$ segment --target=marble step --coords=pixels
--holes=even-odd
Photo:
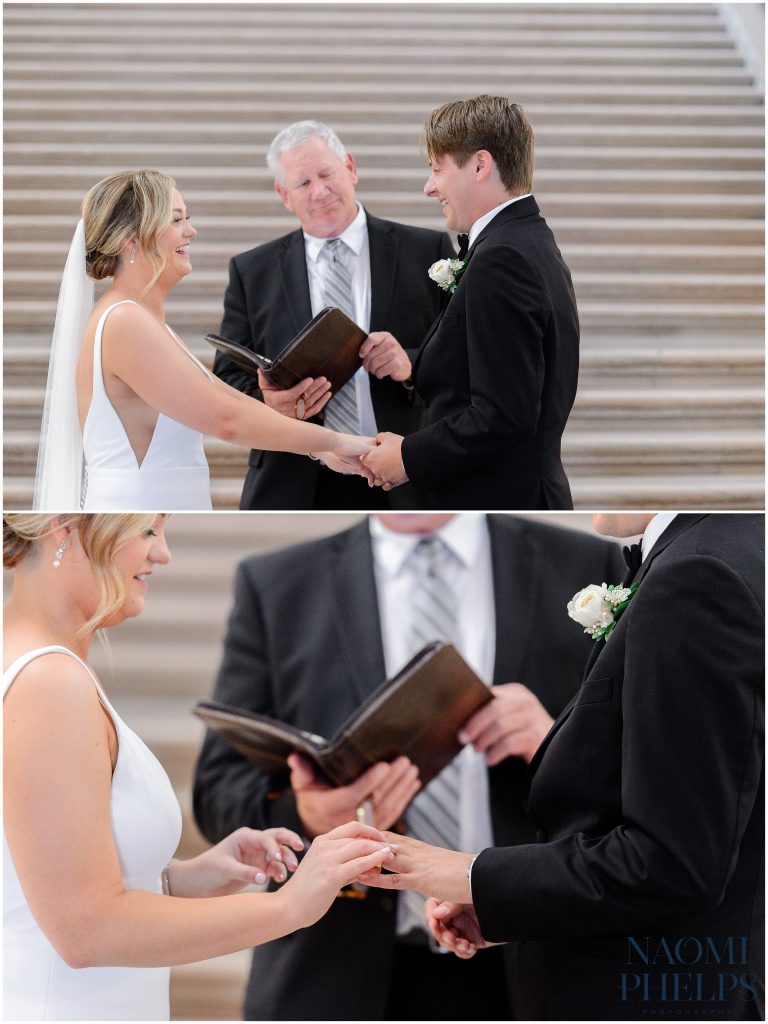
[[[5,125],[6,144],[55,143],[68,148],[98,142],[102,161],[113,145],[130,141],[134,146],[160,142],[172,135],[180,143],[220,144],[231,145],[241,143],[243,136],[242,120],[231,118],[192,123],[168,121],[82,119],[77,121],[54,120],[10,122]],[[595,147],[624,145],[683,148],[752,148],[763,151],[763,133],[760,126],[734,125],[712,127],[692,125],[663,126],[647,125],[550,124],[536,135],[550,145]],[[423,122],[414,122],[411,126],[396,122],[381,120],[363,125],[333,125],[353,153],[361,143],[402,144],[404,139],[413,140],[412,154],[416,153]],[[249,127],[248,138],[265,146],[285,124],[284,120],[255,123]],[[360,83],[350,83],[350,89],[359,92]],[[386,112],[386,99],[382,97],[382,109]]]
[[[705,388],[671,387],[662,382],[650,387],[634,385],[621,387],[595,383],[590,387],[582,379],[569,423],[570,431],[596,426],[612,428],[641,429],[647,426],[654,430],[670,429],[695,431],[717,425],[723,429],[738,428],[760,429],[764,423],[764,388],[758,379],[750,386],[736,386],[726,381],[720,386]],[[41,422],[45,390],[44,386],[20,386],[5,390],[3,424],[6,431],[37,431]],[[236,463],[239,468],[242,460],[238,457]],[[228,444],[224,450],[234,447]]]
[[[632,145],[632,140],[623,140],[621,145],[604,144],[598,148],[588,145],[547,143],[539,138],[536,148],[536,168],[620,168],[631,170],[643,168],[750,170],[762,171],[764,167],[763,151],[755,147],[735,146],[728,148],[674,145],[674,140],[659,146]],[[243,161],[249,167],[263,167],[268,142],[200,143],[154,141],[144,140],[141,146],[145,161],[149,166],[191,168],[201,165],[229,168]],[[5,142],[4,161],[6,167],[37,160],[51,166],[71,164],[74,159],[83,161],[85,168],[92,163],[102,164],[105,158],[105,147],[94,140],[71,146],[48,141]],[[362,164],[375,161],[380,166],[400,167],[414,163],[415,143],[409,135],[405,143],[357,142],[354,146],[355,157]],[[136,149],[132,142],[111,142],[107,155],[118,165],[130,166]],[[307,108],[294,107],[281,123],[281,127],[302,115]],[[318,117],[326,116],[314,105]]]
[[[262,59],[253,61],[254,45],[232,43],[224,48],[204,47],[210,58],[194,54],[194,45],[173,61],[158,60],[158,52],[167,55],[166,41],[137,43],[126,60],[124,43],[116,44],[120,49],[110,57],[110,46],[70,43],[63,53],[61,43],[37,44],[18,43],[7,50],[4,65],[6,77],[14,83],[51,76],[82,78],[91,75],[106,83],[123,80],[128,72],[161,83],[185,74],[199,82],[219,79],[236,88],[239,79],[264,85],[264,93],[286,98],[307,88],[307,82],[322,96],[340,96],[357,84],[371,80],[371,63],[353,51],[346,60],[334,64],[332,77],[322,73],[328,65],[321,50],[314,60],[273,59],[265,39],[255,51],[264,53]],[[433,96],[440,88],[443,101],[483,89],[503,89],[506,94],[532,93],[541,84],[549,90],[567,83],[583,87],[665,87],[670,91],[710,88],[729,100],[754,86],[751,73],[741,66],[708,67],[632,64],[610,65],[598,61],[584,66],[546,60],[531,66],[489,62],[461,64],[461,86],[446,89],[445,63],[424,64],[392,49],[385,80],[378,83],[377,94],[383,100],[406,93]],[[540,38],[521,32],[518,42],[540,43]],[[320,29],[312,33],[318,46],[324,34]],[[634,45],[644,41],[635,35]],[[345,35],[348,46],[354,43]],[[461,38],[472,39],[469,32]],[[571,42],[578,42],[574,32]]]
[[[242,1019],[244,992],[250,969],[250,951],[244,951],[193,964],[178,966],[171,969],[170,997],[170,1019],[179,1021],[212,1020],[232,1021]]]
[[[763,195],[765,175],[760,171],[675,169],[660,168],[622,169],[609,168],[591,169],[546,168],[536,170],[535,191],[561,193],[593,191],[598,187],[605,192],[629,193],[662,192],[667,195],[677,193]],[[7,168],[4,179],[7,201],[14,201],[14,212],[26,212],[18,203],[19,195],[31,192],[33,198],[47,199],[50,194],[60,193],[68,204],[74,189],[82,196],[93,181],[105,177],[113,171],[113,166],[44,166],[25,164]],[[215,190],[235,191],[238,195],[273,191],[273,177],[266,167],[209,167],[191,170],[181,166],[168,168],[168,173],[182,182],[185,191],[196,190],[209,194]],[[400,188],[409,192],[422,189],[426,170],[412,159],[406,167],[385,167],[369,162],[359,168],[365,190],[378,191]]]
[[[738,346],[731,343],[724,346],[722,336],[716,335],[687,338],[664,335],[608,337],[588,334],[581,337],[580,387],[621,387],[652,386],[700,388],[704,387],[753,386],[764,379],[764,339],[760,335],[740,337]],[[4,383],[7,391],[19,387],[44,387],[47,378],[49,351],[49,334],[20,335],[9,333],[5,335],[3,359]],[[212,350],[201,338],[190,336],[185,340],[210,369],[213,361]]]
[[[97,117],[103,114],[107,103],[110,112],[149,121],[166,118],[171,112],[176,120],[201,120],[216,116],[252,118],[271,121],[279,115],[295,115],[297,101],[264,101],[258,92],[207,90],[195,99],[194,89],[165,95],[158,100],[153,91],[143,95],[139,89],[104,88],[97,99],[93,99],[85,83],[67,81],[54,88],[43,82],[8,87],[5,91],[4,114],[6,121],[43,120],[55,113],[64,118],[79,119],[87,112]],[[677,96],[665,105],[632,102],[632,96],[623,96],[624,101],[602,104],[560,100],[557,96],[535,99],[526,105],[528,115],[536,125],[557,124],[577,118],[580,124],[630,124],[753,125],[762,123],[763,113],[760,95],[755,89],[744,88],[739,95],[728,94],[729,102],[686,102],[686,96]],[[363,125],[381,116],[381,103],[351,98],[346,102],[324,100],[322,116],[344,124]],[[387,115],[401,117],[406,124],[418,124],[427,114],[424,102],[403,99],[387,104]],[[442,64],[450,57],[445,51],[433,54]]]
[[[764,278],[762,274],[686,273],[672,271],[658,272],[631,270],[622,272],[606,270],[595,272],[573,270],[573,281],[579,305],[583,300],[652,301],[673,301],[694,302],[703,305],[725,303],[761,303],[764,299]],[[24,301],[57,295],[62,273],[59,269],[29,271],[25,269],[6,269],[4,275],[4,293],[8,300],[23,296]],[[228,278],[226,262],[222,261],[216,270],[196,270],[185,289],[188,294],[194,292],[195,303],[222,301]],[[194,262],[195,250],[193,241],[191,253]]]
[[[764,228],[763,219],[736,220],[713,217],[704,220],[671,216],[655,219],[617,217],[553,216],[545,209],[547,219],[564,251],[572,242],[595,245],[718,245],[755,247],[762,244]],[[280,214],[276,204],[271,214],[260,217],[211,216],[195,213],[195,225],[199,233],[197,245],[203,241],[229,245],[232,255],[294,230],[295,222],[286,214]],[[62,268],[79,211],[75,210],[67,214],[48,216],[44,223],[32,215],[17,215],[6,211],[3,221],[5,242],[32,242],[50,246]],[[444,230],[443,218],[424,199],[424,206],[418,215],[407,218],[409,223],[438,230]],[[391,219],[405,221],[399,210],[389,213]],[[368,198],[363,189],[360,198],[369,207]],[[384,216],[383,212],[371,208],[372,213]]]
[[[521,3],[500,8],[492,3],[473,2],[471,11],[459,7],[447,27],[452,25],[507,24],[513,19],[523,25],[589,25],[595,28],[640,26],[659,30],[679,27],[710,30],[722,24],[716,7],[712,4],[656,3],[638,3],[631,6],[600,8],[592,4],[553,3],[543,6],[539,3]],[[312,3],[298,3],[288,10],[278,3],[250,5],[245,9],[211,3],[192,6],[182,24],[188,27],[236,27],[239,32],[249,25],[258,25],[260,31],[282,24],[296,30],[296,14],[301,14],[302,23],[318,17],[317,9]],[[348,27],[369,24],[402,26],[402,19],[394,8],[379,6],[375,11],[363,3],[350,4],[328,3],[320,16],[323,24]],[[43,10],[30,5],[10,8],[6,23],[15,26],[50,25],[50,19]],[[92,9],[73,6],[56,10],[55,22],[66,30],[67,26],[93,26]],[[411,24],[424,24],[436,31],[434,9],[426,3],[415,3],[410,6]],[[166,22],[177,24],[173,7],[157,4],[144,17],[148,26]],[[136,19],[125,7],[108,8],[109,24],[131,27]],[[105,19],[103,7],[98,13]]]
[[[538,191],[538,198],[542,211],[549,221],[561,217],[637,218],[726,219],[731,221],[758,220],[763,216],[763,195],[729,193],[724,195],[701,193],[678,194],[621,192],[602,193],[594,191],[594,183],[591,191],[577,192]],[[184,188],[184,197],[190,209],[196,211],[195,224],[200,223],[200,217],[214,218],[223,226],[229,219],[243,223],[244,218],[273,216],[276,210],[275,196],[271,191],[199,189]],[[77,217],[84,193],[79,189],[6,189],[4,193],[5,209],[9,215],[45,218],[62,215],[63,210]],[[419,189],[373,189],[366,186],[360,189],[361,199],[371,211],[397,212],[397,219],[409,222],[432,211],[429,207],[430,202]]]
[[[557,33],[563,36],[564,45],[590,44],[586,34],[595,46],[607,41],[611,50],[642,41],[659,48],[704,49],[711,45],[729,46],[716,7],[676,14],[658,3],[644,12],[641,6],[549,5],[508,4],[496,6],[473,3],[470,11],[457,7],[450,20],[439,24],[428,6],[410,3],[407,23],[394,11],[378,5],[376,10],[366,10],[363,4],[342,5],[324,4],[321,14],[314,5],[296,5],[290,15],[275,4],[254,5],[236,10],[213,4],[194,5],[181,26],[166,8],[143,15],[142,23],[156,29],[163,24],[172,25],[186,45],[224,38],[258,43],[261,39],[309,41],[321,37],[330,44],[338,43],[340,26],[354,39],[401,41],[417,48],[424,47],[424,35],[413,28],[429,28],[429,39],[434,43],[450,42],[458,35],[485,48],[500,44],[502,29],[514,29],[508,45],[530,42],[528,35],[546,29],[545,40],[558,46]],[[117,28],[129,39],[136,33],[136,19],[125,16],[118,7],[95,19],[81,15],[75,8],[46,21],[39,16],[25,17],[17,11],[7,24],[8,39],[14,46],[26,39],[30,44],[59,39],[115,45],[108,28]],[[52,19],[60,36],[53,31]]]
[[[636,103],[641,88],[644,106],[626,120],[663,124],[671,121],[670,108],[698,108],[692,115],[692,124],[709,122],[709,111],[723,107],[718,119],[729,109],[738,106],[743,114],[730,123],[751,124],[761,104],[761,94],[751,85],[729,85],[713,86],[609,83],[609,90],[601,83],[560,82],[550,76],[533,86],[521,82],[514,90],[514,99],[532,111],[543,104],[575,108],[577,115],[585,108],[584,123],[621,122],[621,111]],[[345,127],[347,133],[360,123],[370,124],[369,119],[351,112],[347,126],[347,108],[359,99],[360,88],[352,89],[349,83],[317,89],[315,85],[254,82],[247,76],[233,83],[231,75],[216,79],[196,81],[196,71],[181,87],[172,80],[162,83],[163,95],[167,94],[169,106],[177,99],[201,96],[207,101],[213,96],[223,101],[232,100],[234,107],[252,97],[256,102],[269,95],[266,113],[272,118],[280,114],[281,126],[301,117],[309,107],[315,115]],[[404,105],[409,136],[420,129],[429,110],[458,95],[449,95],[444,84],[427,86],[388,80],[384,89],[377,83],[378,116],[383,111],[392,118]],[[44,108],[48,99],[91,97],[93,90],[89,79],[78,80],[71,72],[62,74],[66,81],[6,78],[6,93],[10,98],[37,100]],[[126,102],[133,96],[140,101],[147,97],[151,100],[159,88],[150,80],[127,80],[126,75],[114,82],[100,82],[100,95],[104,95],[104,110],[111,99]],[[537,133],[537,150],[546,138],[548,125],[558,122],[559,117],[544,114],[542,133]],[[602,116],[594,116],[590,108],[602,107]],[[157,120],[150,109],[148,121]],[[233,108],[227,104],[230,117]]]
[[[708,471],[699,475],[692,473],[671,477],[644,478],[637,476],[613,476],[608,480],[599,476],[582,478],[571,482],[575,508],[585,510],[628,510],[649,509],[719,511],[736,511],[741,510],[762,511],[764,507],[764,474],[718,475]]]
[[[571,242],[561,246],[567,263],[574,273],[603,271],[614,272],[631,271],[678,274],[692,273],[753,274],[761,272],[764,265],[764,249],[757,245],[701,245],[590,243]],[[62,252],[47,241],[6,241],[3,250],[6,273],[13,272],[61,271]],[[226,275],[227,262],[237,251],[232,242],[215,242],[202,235],[194,240],[193,261],[196,282],[202,271],[223,270]],[[264,231],[254,243],[269,240],[269,232]],[[6,168],[6,182],[13,175]]]
[[[760,511],[764,509],[764,473],[714,474],[709,469],[701,473],[683,473],[650,476],[630,475],[593,476],[581,478],[570,476],[574,507],[578,510],[654,510],[662,508],[670,510],[733,511],[745,510]],[[4,479],[4,508],[8,510],[32,508],[32,486],[29,479],[6,475]],[[212,500],[214,510],[237,510],[242,486],[239,480],[217,479],[212,481]]]
[[[603,476],[606,482],[614,475],[674,475],[689,472],[692,467],[708,468],[712,473],[741,473],[762,472],[764,464],[764,429],[752,426],[712,429],[713,416],[708,427],[688,429],[684,415],[665,426],[664,416],[643,421],[636,418],[624,427],[620,410],[611,409],[611,416],[586,418],[582,426],[576,419],[568,428],[563,440],[563,458],[567,469],[576,476]],[[30,497],[36,464],[39,429],[14,429],[6,427],[4,434],[4,473],[6,478],[17,477],[26,478]],[[247,469],[247,449],[206,437],[205,447],[214,481],[231,480],[240,488]]]
[[[582,329],[586,332],[596,330],[611,331],[624,330],[640,333],[679,331],[721,331],[734,334],[759,332],[763,325],[763,308],[761,304],[741,302],[723,302],[713,303],[661,301],[651,302],[629,300],[579,300],[579,316]],[[168,322],[183,336],[215,330],[221,321],[222,309],[221,301],[200,301],[178,297],[170,300],[166,308]],[[56,299],[44,300],[7,299],[4,304],[4,323],[6,331],[40,331],[51,325],[55,320]]]

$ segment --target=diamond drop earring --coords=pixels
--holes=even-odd
[[[131,250],[129,257],[129,263],[134,265],[136,258],[136,254],[137,250],[135,245]]]
[[[68,546],[68,540],[63,539],[54,555],[54,559],[52,563],[53,568],[57,569],[61,567],[63,554]]]

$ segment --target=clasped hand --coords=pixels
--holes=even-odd
[[[369,484],[380,486],[386,491],[406,482],[408,478],[404,466],[402,456],[402,448],[403,436],[389,432],[380,432],[375,439],[375,447],[361,458],[361,462],[369,474]]]
[[[475,910],[471,904],[452,903],[429,897],[425,904],[425,921],[433,936],[441,946],[453,952],[462,959],[468,959],[475,955],[476,950],[498,945],[483,938]]]
[[[380,486],[386,491],[406,482],[408,478],[403,465],[401,451],[403,436],[388,432],[380,432],[372,443],[366,439],[360,439],[367,442],[366,451],[341,459],[338,454],[322,453],[321,457],[330,468],[343,473],[356,473],[366,478],[370,486]]]

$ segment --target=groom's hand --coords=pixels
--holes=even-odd
[[[396,381],[405,381],[410,378],[412,370],[411,360],[395,337],[390,332],[384,331],[370,333],[359,350],[359,356],[363,360],[362,365],[367,372],[379,379],[389,376]]]
[[[485,754],[487,764],[493,767],[509,756],[519,756],[529,763],[554,721],[535,695],[521,683],[509,683],[493,687],[492,692],[495,697],[469,719],[458,734],[460,743],[472,743],[477,751]]]
[[[373,819],[366,823],[382,829],[391,828],[400,818],[403,812],[421,786],[416,766],[406,757],[400,757],[390,764],[382,762],[375,764],[349,785],[334,787],[318,780],[310,762],[297,754],[292,754],[287,761],[291,770],[291,785],[295,794],[298,813],[309,839],[325,833],[339,825],[356,819],[358,808],[367,803],[371,807]]]
[[[430,897],[425,903],[425,920],[433,936],[441,946],[450,950],[463,959],[470,959],[477,950],[497,944],[483,940],[474,906],[440,901]]]
[[[408,478],[402,461],[402,448],[403,436],[389,432],[380,432],[376,438],[376,447],[361,458],[364,466],[373,473],[375,484],[387,490],[406,482]]]

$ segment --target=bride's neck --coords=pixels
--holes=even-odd
[[[144,275],[134,274],[129,271],[123,271],[115,276],[110,291],[110,297],[118,299],[129,299],[137,303],[146,309],[162,323],[165,323],[164,304],[168,289],[164,288],[158,281],[150,289],[146,290],[147,281]]]
[[[34,646],[60,645],[66,647],[83,658],[87,658],[93,633],[78,635],[87,620],[86,615],[70,594],[67,601],[62,594],[52,594],[50,589],[41,588],[38,581],[16,570],[12,595],[4,610],[4,629],[6,641],[13,643],[17,640],[24,646],[30,643]]]

